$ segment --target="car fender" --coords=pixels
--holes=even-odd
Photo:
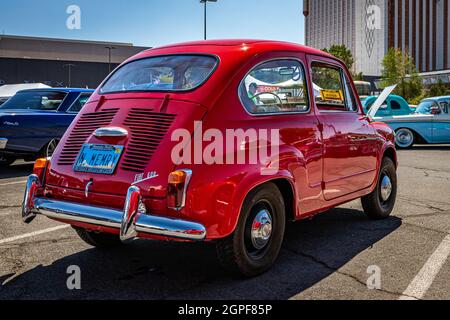
[[[249,193],[257,187],[266,183],[281,180],[288,183],[292,190],[294,199],[298,199],[293,170],[297,170],[306,173],[305,162],[302,154],[296,149],[281,148],[279,157],[280,163],[278,169],[273,170],[270,175],[262,174],[267,167],[259,165],[211,165],[208,170],[192,167],[193,174],[187,195],[187,207],[181,212],[185,217],[206,225],[208,239],[224,238],[233,233],[238,223],[243,203]],[[293,200],[288,206],[293,208],[292,219],[297,213],[297,203]]]

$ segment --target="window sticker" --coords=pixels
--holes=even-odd
[[[323,88],[320,92],[322,101],[338,101],[343,102],[344,100],[343,92],[340,90],[323,90]]]

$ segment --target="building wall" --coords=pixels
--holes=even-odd
[[[41,82],[54,87],[83,87],[96,88],[109,73],[109,46],[114,48],[111,52],[111,70],[128,58],[148,48],[136,47],[131,44],[75,40],[55,39],[13,36],[0,36],[0,86],[4,84],[31,83]]]
[[[382,14],[387,11],[386,0],[356,0],[354,4],[355,6],[355,21],[356,35],[354,44],[355,72],[362,72],[367,76],[380,76],[382,67],[380,63],[384,57],[387,50],[386,34],[387,26],[387,15]],[[378,11],[375,11],[373,6],[377,6],[380,10],[379,21],[378,20]]]
[[[450,34],[449,30],[450,10],[450,0],[321,0],[309,0],[304,3],[307,15],[305,19],[306,29],[306,44],[320,49],[329,47],[334,44],[345,44],[354,54],[356,62],[354,71],[363,73],[368,76],[381,76],[381,62],[390,47],[399,48],[404,52],[409,52],[413,57],[420,72],[450,69]],[[374,30],[368,29],[367,20],[371,14],[369,9],[372,5],[378,6],[381,10],[380,22],[381,28]]]
[[[68,87],[95,88],[105,79],[109,72],[109,63],[101,63],[70,61],[39,60],[29,59],[5,58],[0,58],[0,86],[6,84],[31,83],[43,83],[53,87]],[[69,81],[69,65],[75,65],[71,67],[71,80]],[[112,64],[112,68],[116,68],[117,64]]]

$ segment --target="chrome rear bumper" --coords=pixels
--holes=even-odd
[[[204,226],[200,224],[183,220],[174,219],[156,216],[147,214],[141,203],[140,191],[138,187],[133,186],[129,188],[126,198],[126,203],[123,211],[101,207],[91,206],[44,198],[35,197],[35,192],[41,185],[39,179],[36,175],[32,175],[28,178],[22,208],[22,217],[25,223],[30,223],[39,214],[55,219],[67,221],[68,223],[73,222],[84,223],[92,225],[113,228],[120,230],[120,237],[123,241],[135,238],[140,234],[145,234],[194,241],[203,241],[206,237],[206,230]]]

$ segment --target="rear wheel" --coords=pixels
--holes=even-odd
[[[414,145],[416,138],[413,132],[407,128],[403,128],[396,131],[396,136],[395,141],[397,148],[402,149],[408,149],[410,148]]]
[[[238,224],[235,231],[230,237],[218,241],[217,246],[217,252],[219,260],[224,268],[230,271],[247,277],[251,277],[259,275],[270,269],[277,259],[283,241],[285,228],[285,208],[283,198],[278,188],[274,184],[270,183],[255,189],[248,195],[242,207]]]
[[[367,196],[362,198],[362,205],[365,212],[371,219],[378,220],[388,218],[393,210],[395,205],[397,193],[397,176],[395,164],[390,158],[384,158],[382,164],[378,179],[377,186],[373,192]]]
[[[116,247],[122,245],[122,241],[120,239],[118,235],[103,233],[94,232],[81,228],[73,227],[76,232],[81,239],[88,244],[95,247],[100,248],[105,248]]]

